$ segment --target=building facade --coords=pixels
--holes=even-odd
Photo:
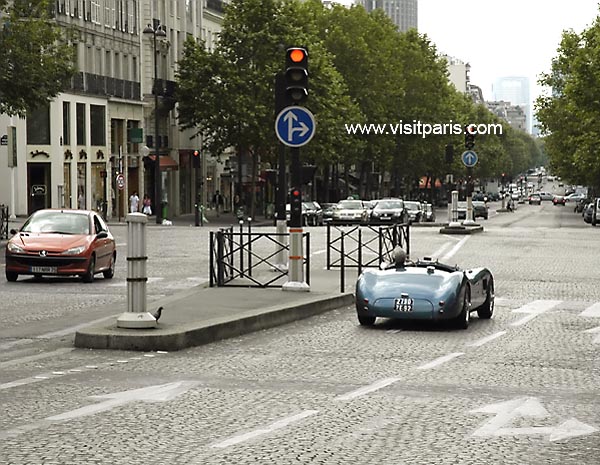
[[[362,5],[368,13],[376,9],[382,9],[386,14],[398,28],[399,31],[404,32],[412,28],[417,29],[418,27],[418,0],[357,0],[357,4]]]
[[[512,128],[522,131],[527,132],[527,117],[524,108],[518,105],[514,105],[510,102],[506,101],[489,101],[485,103],[489,110],[497,116],[502,118],[507,121]]]
[[[494,99],[497,101],[504,101],[509,102],[515,106],[519,106],[523,111],[526,118],[525,127],[525,131],[530,133],[531,129],[532,113],[531,109],[530,92],[529,77],[510,76],[497,79],[493,87]]]
[[[185,38],[205,39],[208,49],[215,46],[223,19],[223,1],[216,0],[57,0],[54,9],[56,24],[76,29],[78,39],[75,44],[77,72],[67,89],[45,106],[28,112],[27,118],[0,116],[0,136],[4,140],[14,137],[14,157],[8,157],[8,145],[0,144],[0,160],[10,160],[0,166],[0,204],[7,204],[12,215],[25,216],[41,208],[80,208],[101,210],[107,218],[116,219],[126,216],[129,196],[135,191],[141,196],[147,194],[154,198],[156,144],[160,151],[162,192],[167,216],[192,212],[195,201],[209,199],[207,188],[217,189],[202,180],[221,176],[216,159],[205,154],[202,172],[198,173],[191,169],[191,151],[202,147],[200,138],[193,139],[188,131],[181,132],[177,123],[174,98],[176,65],[182,55]],[[143,32],[147,24],[152,24],[158,18],[166,33],[166,38],[157,41],[155,49],[152,35]],[[155,108],[155,93],[158,93],[158,108]],[[158,78],[154,85],[155,63]]]

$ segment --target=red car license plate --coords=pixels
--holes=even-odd
[[[394,311],[401,312],[411,312],[413,309],[414,300],[410,298],[401,298],[399,299],[395,299],[394,306]]]

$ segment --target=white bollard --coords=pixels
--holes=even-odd
[[[460,222],[458,220],[458,191],[452,191],[451,204],[451,220],[449,224],[449,227],[460,227],[462,226]]]
[[[472,202],[472,197],[470,194],[467,198],[467,208],[466,217],[464,221],[463,220],[463,225],[476,225],[477,223],[473,220],[474,214]]]
[[[289,231],[289,239],[290,243],[289,252],[288,281],[282,285],[282,290],[287,291],[310,291],[309,285],[304,281],[303,258],[303,228],[295,228],[291,227]]]
[[[146,233],[147,215],[140,213],[130,213],[126,218],[128,231],[127,232],[127,311],[119,316],[117,320],[117,326],[123,328],[153,328],[157,326],[157,321],[155,317],[147,311],[147,299],[146,290],[147,276]]]

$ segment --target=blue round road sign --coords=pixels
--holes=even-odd
[[[463,152],[461,157],[463,164],[467,167],[472,167],[476,165],[478,161],[478,157],[476,153],[474,151],[468,150],[464,152]]]
[[[290,106],[283,109],[278,115],[275,121],[275,131],[278,138],[283,144],[292,147],[300,147],[308,143],[314,135],[315,131],[315,122],[313,114],[306,108],[298,106]]]

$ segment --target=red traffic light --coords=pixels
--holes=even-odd
[[[289,48],[288,51],[288,55],[291,62],[296,63],[300,63],[304,60],[307,55],[307,53],[305,49],[301,48]]]
[[[194,156],[195,157],[201,156],[200,155],[200,151],[198,150],[194,150],[193,154]]]
[[[292,195],[295,197],[298,197],[300,195],[300,191],[296,189],[292,191]]]

